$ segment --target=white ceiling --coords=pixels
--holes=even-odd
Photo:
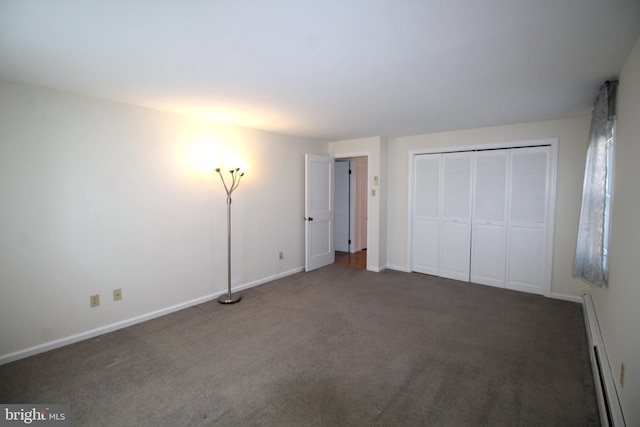
[[[208,0],[0,0],[0,78],[169,111],[204,117],[274,132],[332,140],[371,136],[397,136],[585,115],[589,113],[600,83],[616,77],[640,33],[640,0],[623,0]]]

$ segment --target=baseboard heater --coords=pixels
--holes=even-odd
[[[594,382],[599,408],[602,427],[624,427],[626,426],[619,401],[614,379],[606,351],[591,295],[588,292],[583,295],[583,309],[586,331],[589,343],[591,364],[593,370]]]

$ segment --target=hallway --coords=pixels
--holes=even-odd
[[[336,251],[335,256],[335,263],[338,264],[360,269],[366,270],[366,265],[367,253],[366,249],[354,253],[342,252]]]

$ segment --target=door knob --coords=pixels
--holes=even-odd
[[[307,217],[309,218],[305,217],[304,219],[309,221],[313,221],[313,217]]]

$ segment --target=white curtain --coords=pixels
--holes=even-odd
[[[608,196],[612,159],[611,160],[615,117],[615,90],[616,84],[607,82],[600,89],[599,95],[594,106],[591,125],[590,138],[585,169],[582,202],[573,275],[581,277],[598,286],[606,286],[608,279],[608,237],[609,217],[608,213],[610,200]]]

